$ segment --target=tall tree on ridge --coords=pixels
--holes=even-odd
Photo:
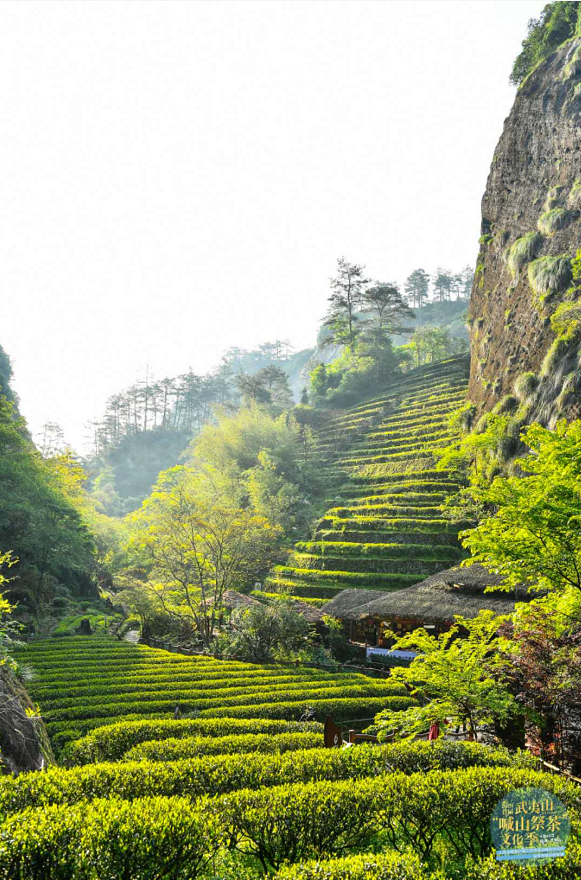
[[[420,308],[424,305],[428,298],[429,292],[429,275],[421,268],[413,271],[408,277],[405,282],[404,289],[408,303],[415,308]]]
[[[440,302],[449,301],[450,299],[452,284],[452,275],[448,270],[438,267],[434,282],[434,290],[438,299]]]
[[[413,320],[415,316],[404,300],[397,284],[376,282],[374,286],[368,288],[363,292],[361,300],[365,311],[375,316],[378,329],[386,334],[402,332],[411,329],[404,326],[406,321]]]
[[[338,265],[337,276],[330,281],[332,293],[328,300],[330,304],[328,316],[324,323],[331,331],[324,344],[333,344],[353,346],[357,335],[356,323],[357,319],[356,312],[361,303],[363,290],[368,281],[363,275],[364,267],[360,265],[348,263],[343,257],[338,259]]]

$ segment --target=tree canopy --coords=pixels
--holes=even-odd
[[[522,48],[513,65],[510,80],[514,85],[519,85],[538,64],[546,58],[568,39],[580,33],[579,2],[560,1],[548,3],[543,9],[538,19],[531,19],[528,23],[528,33],[522,44]]]

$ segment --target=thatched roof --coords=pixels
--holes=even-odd
[[[362,605],[384,596],[385,592],[375,590],[351,589],[347,589],[342,591],[325,604],[324,609],[325,614],[342,619],[346,618],[347,613]]]
[[[500,615],[514,612],[515,601],[526,601],[529,597],[521,590],[519,594],[500,592],[484,593],[487,587],[500,584],[502,578],[491,575],[483,566],[474,565],[466,568],[454,568],[438,573],[411,587],[401,590],[382,594],[371,601],[358,604],[340,616],[348,620],[358,620],[365,617],[400,618],[416,620],[423,623],[437,623],[454,620],[455,614],[470,618],[476,617],[481,610],[490,610]]]
[[[246,609],[262,604],[252,597],[233,590],[228,590],[223,593],[222,601],[221,603],[226,609],[233,610]]]
[[[304,617],[309,623],[314,624],[318,623],[327,612],[320,609],[308,603],[297,600],[293,600],[290,604],[292,610]]]

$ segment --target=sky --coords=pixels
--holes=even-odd
[[[157,378],[210,369],[230,345],[251,348],[269,339],[288,338],[298,349],[313,345],[338,256],[364,265],[371,279],[402,282],[414,268],[459,270],[476,259],[481,200],[493,152],[515,95],[507,80],[530,18],[538,16],[544,4],[527,0],[407,0],[331,0],[203,0],[72,0],[5,0],[0,5],[0,101],[4,130],[0,145],[0,276],[1,282],[0,343],[12,358],[21,409],[34,433],[47,421],[60,423],[69,442],[82,451],[86,423],[102,414],[107,398],[148,372]]]

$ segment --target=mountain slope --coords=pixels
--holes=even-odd
[[[324,516],[319,522],[313,540],[297,543],[285,566],[277,566],[266,582],[266,589],[306,597],[327,599],[348,587],[390,590],[406,587],[454,563],[459,557],[456,529],[442,517],[439,507],[458,484],[454,474],[436,470],[432,451],[449,443],[454,437],[447,423],[447,416],[463,402],[466,392],[469,360],[463,356],[412,371],[391,385],[388,392],[331,418],[320,437],[319,448],[325,459],[325,472],[334,495]]]

